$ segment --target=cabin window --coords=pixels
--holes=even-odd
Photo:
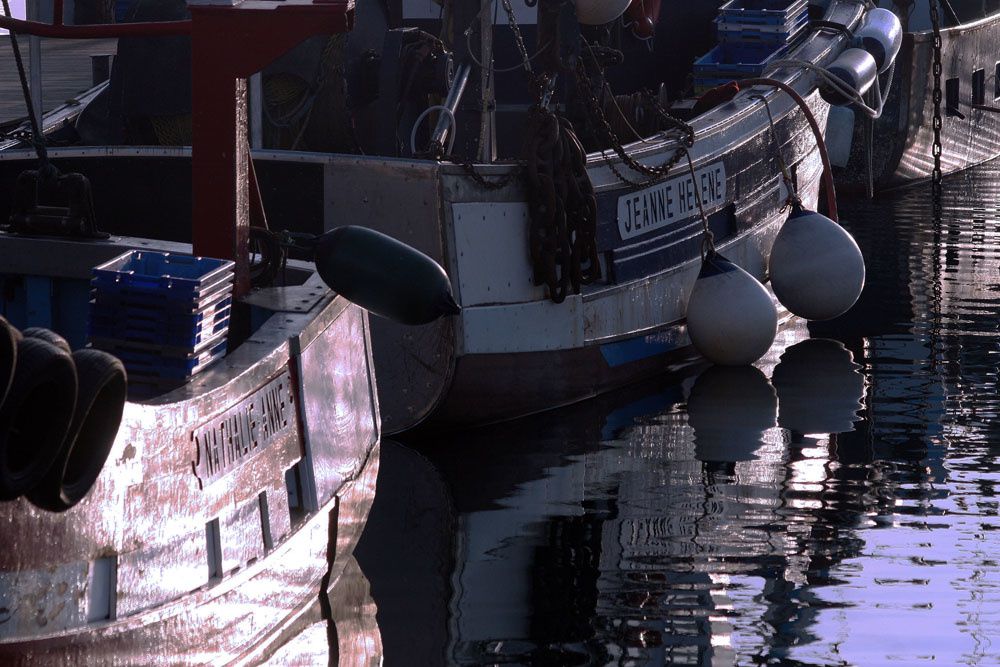
[[[985,69],[980,69],[973,72],[972,81],[972,103],[978,105],[984,105],[986,100],[985,95]]]
[[[223,575],[222,552],[221,544],[220,525],[219,519],[216,518],[206,523],[206,550],[209,579],[220,579]]]
[[[960,116],[959,104],[960,94],[960,83],[958,78],[950,78],[946,80],[945,94],[946,106],[946,112],[948,116]]]
[[[995,83],[994,100],[1000,100],[1000,61],[995,66]]]

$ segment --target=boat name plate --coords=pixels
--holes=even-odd
[[[689,173],[628,194],[618,198],[618,226],[621,239],[626,240],[663,228],[668,225],[699,215],[695,193],[700,192],[704,207],[709,210],[726,203],[727,187],[725,165],[720,161],[695,171],[694,181]]]
[[[191,465],[202,489],[256,456],[273,443],[281,440],[287,433],[295,428],[296,423],[290,374],[285,371],[215,417],[191,431],[190,438],[196,449],[196,458]]]

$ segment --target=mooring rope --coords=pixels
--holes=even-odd
[[[751,99],[758,99],[763,102],[768,119],[772,140],[775,146],[775,151],[781,172],[783,181],[788,191],[788,196],[785,203],[782,208],[789,205],[801,205],[801,200],[798,194],[789,169],[781,151],[781,146],[778,139],[772,113],[769,106],[769,102],[763,94],[756,93],[750,96]]]
[[[790,96],[803,113],[814,135],[823,165],[823,176],[827,199],[828,216],[835,221],[839,221],[839,216],[831,164],[823,134],[809,106],[797,91],[789,85],[779,80],[768,78],[743,79],[740,83],[744,86],[764,85],[778,88]]]

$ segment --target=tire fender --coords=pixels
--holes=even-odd
[[[0,413],[0,500],[11,500],[25,493],[39,482],[53,464],[63,447],[73,418],[77,392],[77,376],[71,355],[43,340],[25,337],[17,345],[17,363],[10,389]]]
[[[37,507],[56,512],[65,511],[75,505],[87,495],[100,474],[114,444],[120,425],[126,399],[127,387],[126,372],[121,360],[101,350],[85,348],[72,353],[78,379],[78,393],[73,419],[66,442],[55,462],[43,478],[26,496]]]
[[[0,317],[0,411],[4,403],[15,373],[17,356],[17,343],[20,338],[19,332],[2,317]]]
[[[24,337],[34,338],[43,340],[66,352],[68,354],[73,354],[70,346],[63,336],[49,329],[38,327],[30,327],[25,329],[21,332]]]

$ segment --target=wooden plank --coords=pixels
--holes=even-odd
[[[91,87],[91,55],[117,53],[117,39],[76,40],[42,39],[43,111],[49,111]],[[9,36],[3,34],[0,38],[0,122],[28,117],[21,91]],[[18,39],[26,70],[28,70],[28,40],[26,36]]]

